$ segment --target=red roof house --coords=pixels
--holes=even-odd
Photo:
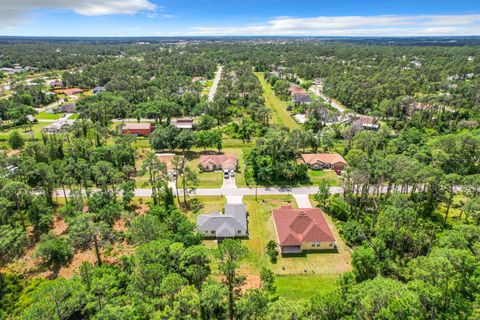
[[[156,128],[150,123],[126,123],[122,125],[122,134],[129,134],[141,136],[147,136]]]
[[[343,170],[347,163],[344,158],[340,155],[335,153],[318,153],[314,154],[301,154],[302,159],[310,168],[315,170],[324,169],[332,169],[339,172]]]
[[[233,156],[223,155],[202,155],[199,160],[199,164],[202,170],[206,171],[225,170],[236,170],[238,162],[237,157]]]
[[[277,240],[283,254],[296,253],[300,253],[304,251],[315,250],[334,250],[338,248],[334,237],[327,223],[323,213],[319,208],[293,208],[290,206],[283,206],[273,211],[273,218],[277,236]]]
[[[71,96],[76,94],[83,93],[84,90],[79,88],[70,88],[68,89],[64,89],[63,92],[66,96]]]

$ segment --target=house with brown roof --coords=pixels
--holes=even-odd
[[[79,88],[70,88],[68,89],[64,89],[63,92],[66,96],[72,96],[78,94],[83,93],[84,90]]]
[[[199,164],[200,168],[204,171],[227,170],[237,170],[238,161],[237,157],[233,156],[225,155],[202,155],[199,160]]]
[[[156,128],[150,123],[127,123],[123,124],[121,130],[123,135],[124,134],[129,134],[141,136],[147,136]]]
[[[172,153],[162,153],[160,154],[156,154],[157,157],[159,161],[165,164],[167,169],[167,173],[172,176],[173,176],[176,174],[174,165],[173,160],[176,155]],[[177,156],[179,157],[183,160],[183,156]]]
[[[343,170],[347,163],[344,158],[340,155],[335,153],[317,153],[313,154],[303,154],[301,155],[303,162],[311,169],[316,170],[327,169],[331,169],[340,172]]]
[[[380,126],[378,122],[375,118],[369,116],[361,115],[357,115],[352,125],[352,127],[359,129],[370,130],[378,130]]]
[[[276,231],[277,241],[282,254],[293,254],[316,250],[337,250],[337,244],[323,213],[319,208],[293,208],[290,206],[284,206],[273,210],[273,219]]]

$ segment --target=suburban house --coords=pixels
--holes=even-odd
[[[122,125],[122,134],[130,134],[140,136],[147,136],[156,128],[150,123],[126,123]]]
[[[302,154],[301,156],[303,161],[309,168],[314,170],[329,169],[335,170],[337,173],[343,170],[347,163],[341,155],[334,153],[317,153],[315,154]]]
[[[337,250],[337,245],[335,239],[327,223],[323,213],[319,208],[293,208],[290,206],[284,206],[273,210],[273,219],[276,231],[277,241],[282,254],[293,254],[313,250]]]
[[[38,120],[32,115],[27,115],[26,118],[27,121],[30,122],[37,122]]]
[[[101,92],[107,91],[106,90],[106,88],[102,86],[97,86],[99,87],[95,87],[92,92],[94,93],[92,94],[96,94],[95,95]]]
[[[186,118],[180,118],[172,119],[170,120],[170,124],[178,129],[191,129],[193,126],[193,119],[188,117],[184,117]]]
[[[54,110],[58,113],[75,113],[76,111],[76,103],[74,102],[72,103],[65,104],[61,106],[60,106]]]
[[[218,212],[214,213],[197,215],[197,231],[206,238],[214,238],[221,239],[225,238],[246,237],[248,236],[248,231],[247,214],[244,204],[226,204],[224,210],[223,214]]]
[[[358,115],[354,121],[352,125],[354,127],[359,129],[372,130],[378,130],[380,126],[375,118],[369,116],[359,115]]]
[[[312,102],[311,98],[307,91],[303,88],[296,85],[291,85],[289,89],[290,95],[291,93],[292,101],[296,104],[308,104]]]
[[[167,173],[171,176],[174,176],[175,174],[175,168],[173,164],[173,160],[175,156],[175,154],[171,153],[162,153],[160,154],[156,154],[157,157],[159,161],[165,164],[167,169]],[[179,157],[183,160],[183,156],[177,156]]]
[[[204,171],[227,170],[236,170],[237,168],[238,161],[237,157],[233,156],[225,155],[202,155],[199,160],[199,164],[200,168]]]
[[[206,82],[206,79],[203,77],[196,76],[198,77],[193,77],[192,79],[192,83],[194,83],[198,82],[202,83]]]
[[[42,130],[45,133],[53,134],[67,132],[70,127],[74,124],[75,120],[61,119],[58,120],[44,127]]]
[[[63,90],[63,94],[65,94],[67,96],[72,96],[78,94],[83,93],[83,90],[78,88],[71,88],[69,89],[65,89]]]
[[[64,85],[62,81],[51,81],[50,83],[50,87],[55,88],[62,88]]]

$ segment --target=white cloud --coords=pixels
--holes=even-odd
[[[459,35],[480,35],[480,14],[465,14],[463,15],[390,15],[368,16],[322,16],[309,18],[279,17],[273,18],[265,23],[240,26],[218,26],[210,27],[200,26],[191,28],[188,34],[195,35],[295,35],[340,36],[426,36]]]
[[[152,12],[162,8],[157,7],[154,3],[148,0],[0,0],[0,27],[5,27],[17,25],[24,21],[25,14],[35,9],[54,9],[71,10],[81,15],[92,16],[98,16],[119,14],[130,15],[146,11]]]

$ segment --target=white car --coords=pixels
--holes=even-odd
[[[230,175],[231,177],[235,177],[235,171],[234,170],[230,170]]]
[[[228,170],[224,170],[224,178],[227,179],[229,178],[229,171]]]

